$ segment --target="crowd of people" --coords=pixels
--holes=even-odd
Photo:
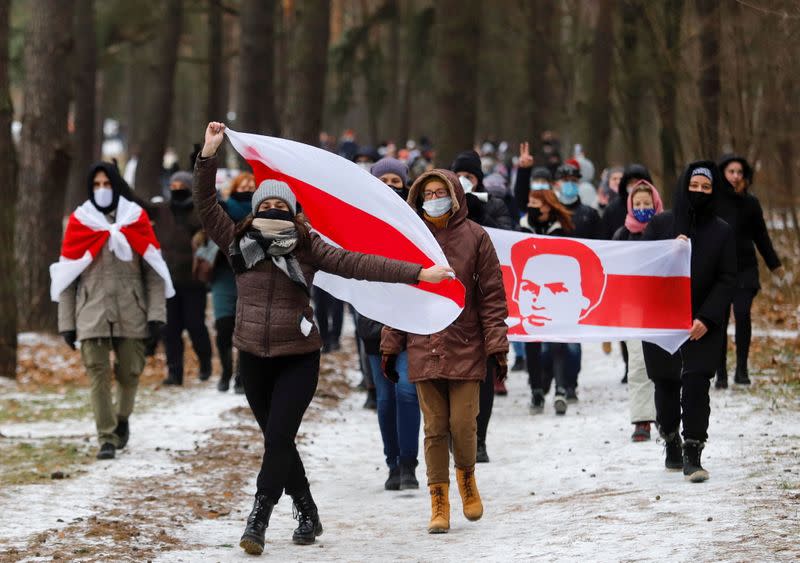
[[[320,270],[348,278],[405,284],[459,279],[467,289],[464,311],[447,329],[431,335],[413,335],[385,326],[352,310],[367,408],[375,408],[387,467],[386,490],[416,489],[420,424],[424,434],[424,451],[431,504],[430,533],[446,533],[450,526],[450,454],[465,518],[478,521],[484,512],[475,476],[476,464],[490,462],[487,438],[495,397],[508,394],[504,383],[509,371],[528,371],[531,415],[543,414],[552,387],[552,411],[562,417],[577,400],[583,353],[579,343],[547,342],[509,343],[506,322],[508,311],[499,260],[484,227],[570,238],[639,241],[680,238],[692,242],[691,275],[692,325],[688,340],[675,355],[642,341],[621,342],[634,442],[650,440],[654,424],[665,444],[665,467],[696,483],[709,478],[700,457],[708,435],[710,381],[727,388],[727,327],[732,308],[736,323],[735,384],[749,385],[750,308],[759,289],[757,249],[770,269],[781,274],[781,263],[771,243],[759,201],[750,191],[754,170],[745,158],[730,155],[688,164],[672,194],[672,209],[666,210],[661,195],[669,186],[657,186],[647,168],[639,163],[608,167],[594,184],[594,165],[577,145],[572,158],[563,158],[557,135],[547,131],[534,149],[525,141],[513,155],[507,143],[486,142],[457,154],[448,168],[433,168],[434,149],[426,138],[400,148],[389,142],[375,149],[358,145],[350,131],[335,145],[327,134],[320,137],[320,145],[362,166],[413,207],[441,247],[451,267],[429,267],[351,252],[327,244],[311,229],[289,185],[277,180],[257,181],[248,171],[219,186],[217,152],[224,139],[224,124],[211,122],[190,171],[172,173],[166,200],[142,201],[112,164],[99,162],[88,170],[88,204],[106,218],[108,238],[59,297],[59,330],[69,346],[79,346],[89,378],[99,444],[98,459],[110,459],[127,445],[139,374],[160,340],[168,356],[164,385],[184,384],[184,331],[188,332],[199,367],[196,377],[202,382],[212,378],[212,342],[206,324],[207,295],[211,292],[216,350],[221,367],[216,388],[244,394],[264,437],[264,454],[253,505],[240,545],[250,553],[261,553],[272,510],[284,492],[292,498],[299,522],[292,541],[312,544],[323,528],[294,439],[318,383],[320,355],[339,351],[346,304],[313,285],[314,273]],[[120,201],[139,207],[152,224],[152,233],[135,230],[120,217]],[[171,286],[158,274],[141,239],[157,242],[171,276]],[[112,396],[112,378],[117,380],[116,402]],[[80,208],[69,220],[81,221]]]

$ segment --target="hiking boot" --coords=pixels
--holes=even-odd
[[[401,472],[399,467],[389,468],[389,476],[385,482],[384,490],[399,490],[401,482]]]
[[[737,368],[734,378],[734,383],[741,385],[750,385],[751,383],[748,372],[746,368]]]
[[[268,526],[270,517],[275,506],[273,502],[269,501],[265,495],[256,495],[251,513],[248,517],[245,530],[240,540],[240,547],[245,550],[248,554],[255,555],[259,555],[263,552],[265,541],[265,531]]]
[[[96,459],[101,460],[106,460],[115,459],[115,454],[116,448],[111,442],[107,442],[102,444],[97,454],[96,455]]]
[[[715,389],[728,389],[728,379],[727,374],[718,373],[716,377],[715,384]]]
[[[512,366],[511,367],[511,371],[522,371],[526,369],[526,365],[525,360],[524,358],[517,356],[519,357],[516,357],[514,362]]]
[[[311,495],[310,490],[307,490],[299,495],[292,495],[294,506],[293,510],[294,516],[298,521],[298,526],[293,533],[293,543],[300,545],[309,545],[314,543],[316,537],[320,536],[323,532],[323,528],[319,518],[317,507]]]
[[[162,381],[162,385],[169,386],[182,386],[182,378],[179,378],[176,374],[169,373],[167,377]]]
[[[668,434],[661,433],[661,437],[664,441],[665,453],[665,468],[670,471],[677,471],[683,469],[682,445],[682,441],[678,429],[673,432]]]
[[[416,463],[405,463],[401,462],[400,467],[400,490],[419,489],[419,483],[415,475],[415,471]]]
[[[530,409],[531,414],[541,414],[544,409],[545,400],[543,391],[539,389],[535,389],[532,394],[532,398],[531,402]]]
[[[226,392],[229,390],[230,386],[230,378],[227,378],[221,377],[217,385],[217,390],[221,392]]]
[[[694,483],[702,482],[709,479],[709,473],[701,466],[701,453],[704,447],[704,443],[696,440],[687,439],[683,445],[683,473],[686,479]]]
[[[640,442],[649,441],[651,438],[651,422],[637,422],[633,433],[631,437],[633,442]]]
[[[476,462],[481,463],[488,463],[490,460],[487,451],[486,447],[485,440],[478,440],[477,447],[476,458]]]
[[[476,483],[474,473],[474,467],[464,469],[456,468],[456,473],[459,491],[461,496],[464,516],[471,521],[477,521],[482,517],[483,511],[483,507]]]
[[[234,393],[237,394],[241,395],[245,394],[245,391],[243,383],[241,382],[241,378],[237,375],[234,380]]]
[[[127,418],[118,417],[118,422],[116,427],[113,432],[119,439],[119,444],[118,449],[123,449],[127,445],[129,438],[129,424]]]
[[[429,491],[431,498],[431,518],[428,527],[428,532],[432,534],[447,533],[450,527],[449,483],[429,484]]]
[[[507,396],[508,392],[504,381],[495,380],[494,387],[494,394],[501,396]]]
[[[557,415],[562,415],[566,414],[567,410],[567,400],[565,394],[562,392],[558,392],[555,397],[554,404],[555,411]]]
[[[363,408],[373,410],[377,410],[377,404],[376,389],[372,388],[367,390],[367,396]]]
[[[212,370],[210,366],[206,368],[201,368],[199,372],[198,373],[198,379],[201,381],[206,381],[210,379],[212,372]]]
[[[574,403],[578,402],[578,397],[575,388],[567,388],[566,391],[566,399],[568,403]]]

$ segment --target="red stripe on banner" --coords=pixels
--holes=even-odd
[[[604,293],[600,302],[579,324],[584,325],[633,328],[689,330],[692,323],[690,278],[684,277],[637,276],[608,274]],[[513,300],[514,284],[514,276],[511,266],[502,265],[502,270],[510,317],[514,318],[520,315],[517,303]]]
[[[120,229],[135,252],[143,256],[149,246],[152,245],[157,249],[161,249],[153,229],[146,211],[142,209],[140,216],[135,222],[125,226]]]
[[[292,190],[314,228],[345,249],[358,252],[378,255],[393,259],[406,261],[427,267],[434,266],[433,261],[402,233],[394,227],[374,216],[304,181],[271,168],[259,159],[259,154],[254,148],[248,147],[244,154],[253,170],[257,185],[265,179],[276,179],[286,182]],[[415,287],[451,300],[463,309],[465,302],[465,287],[456,279],[434,284],[420,282]]]
[[[88,249],[92,257],[96,257],[111,234],[107,231],[96,231],[84,225],[77,219],[74,214],[70,215],[62,243],[61,256],[74,260],[82,258]]]

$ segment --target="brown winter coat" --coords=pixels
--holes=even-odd
[[[408,202],[421,213],[421,196],[424,183],[433,178],[441,180],[449,187],[453,201],[453,214],[444,229],[438,229],[426,221],[457,277],[466,287],[465,307],[459,317],[446,329],[431,335],[416,335],[384,327],[380,351],[385,354],[398,354],[405,346],[408,350],[409,380],[413,382],[435,379],[470,380],[484,380],[486,373],[487,355],[508,352],[507,327],[505,321],[508,315],[505,293],[499,261],[489,236],[483,228],[468,219],[465,193],[454,172],[439,169],[427,172],[420,176],[410,190]]]
[[[238,349],[260,357],[284,356],[308,353],[319,350],[322,344],[318,329],[314,325],[307,337],[301,332],[300,324],[303,317],[313,325],[314,319],[308,294],[268,259],[257,264],[251,270],[235,275],[238,295],[233,343]],[[294,252],[310,289],[316,272],[320,270],[343,277],[392,283],[416,283],[421,269],[420,265],[364,254],[347,251],[327,244],[316,233],[312,233],[307,244]],[[217,166],[216,157],[198,158],[195,165],[193,194],[205,232],[229,258],[230,246],[234,239],[235,224],[217,200],[214,182]]]

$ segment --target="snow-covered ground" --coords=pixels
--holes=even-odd
[[[291,544],[291,502],[284,498],[275,510],[267,534],[266,558],[282,561],[498,560],[595,561],[796,561],[800,556],[800,426],[797,405],[760,398],[743,389],[713,390],[710,439],[703,458],[712,480],[703,484],[688,484],[681,475],[663,470],[662,446],[655,442],[631,444],[625,386],[619,384],[623,364],[617,355],[604,356],[597,345],[586,345],[578,403],[563,417],[556,417],[549,400],[545,414],[533,416],[528,413],[529,393],[525,374],[514,371],[508,380],[509,396],[496,398],[487,444],[492,463],[478,465],[477,478],[485,508],[483,519],[472,524],[463,517],[455,482],[451,491],[451,531],[445,535],[428,535],[426,529],[430,508],[424,477],[424,461],[420,447],[420,491],[384,492],[385,471],[376,414],[362,408],[363,394],[353,393],[335,408],[320,411],[302,426],[301,450],[326,532],[314,546],[302,547]],[[112,501],[114,484],[132,477],[156,480],[174,473],[177,462],[164,450],[185,448],[202,439],[209,429],[242,424],[242,419],[227,414],[244,400],[232,394],[222,396],[211,388],[175,390],[175,401],[137,417],[130,450],[113,463],[92,463],[87,473],[71,480],[18,487],[0,492],[0,561],[5,547],[26,545],[32,535],[97,511]],[[252,467],[241,468],[253,474],[239,496],[229,500],[231,513],[215,519],[203,519],[169,532],[181,539],[180,548],[159,553],[157,561],[252,561],[237,546],[249,508],[256,475]],[[5,436],[42,435],[44,423],[34,426],[4,424],[0,430]],[[53,423],[52,433],[92,432],[90,421],[59,430]]]

